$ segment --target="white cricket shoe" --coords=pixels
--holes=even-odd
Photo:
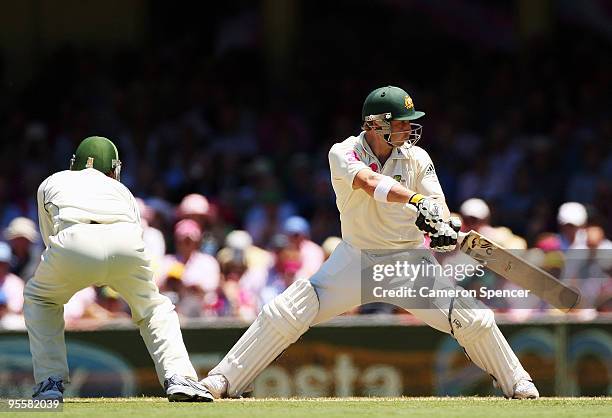
[[[63,403],[63,394],[64,390],[63,381],[60,377],[51,376],[34,387],[34,393],[32,396],[33,399],[42,400],[57,400]]]
[[[227,396],[228,381],[223,375],[218,374],[214,375],[210,375],[200,381],[200,383],[208,389],[215,399],[219,399]]]
[[[513,399],[539,399],[539,393],[532,381],[526,379],[522,379],[514,385],[514,390]]]
[[[164,381],[164,387],[167,397],[170,402],[213,402],[213,397],[209,391],[205,387],[195,380],[176,374]]]

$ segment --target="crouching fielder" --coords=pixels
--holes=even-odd
[[[92,285],[109,285],[119,293],[129,304],[134,322],[139,326],[141,335],[154,362],[159,379],[170,401],[211,401],[213,396],[197,381],[197,375],[189,359],[181,334],[178,318],[170,299],[160,294],[152,279],[152,272],[144,245],[139,213],[135,199],[127,188],[119,182],[121,164],[117,149],[111,141],[102,137],[88,137],[80,143],[71,162],[70,169],[53,174],[41,183],[37,194],[40,229],[46,248],[33,278],[29,280],[24,291],[24,315],[29,336],[35,381],[38,383],[33,398],[63,400],[64,383],[69,379],[64,333],[63,305],[79,290]]]
[[[361,249],[401,250],[401,259],[416,264],[423,261],[423,237],[424,232],[431,237],[430,247],[437,251],[449,251],[455,248],[460,224],[448,221],[448,209],[432,162],[426,151],[415,145],[421,135],[422,125],[410,122],[423,116],[423,112],[416,111],[409,95],[400,88],[389,86],[373,90],[365,100],[362,112],[363,132],[334,145],[329,152],[329,163],[341,221],[343,241],[315,275],[309,280],[298,280],[264,307],[255,321],[224,358],[201,383],[216,397],[239,397],[263,369],[313,325],[327,320],[369,300],[361,297]],[[538,398],[538,392],[495,323],[493,312],[472,298],[460,297],[423,308],[415,307],[415,303],[397,303],[434,328],[453,335],[474,363],[493,377],[507,398]],[[434,288],[452,288],[453,284],[441,277],[435,277]],[[426,263],[437,263],[431,254],[426,254]]]

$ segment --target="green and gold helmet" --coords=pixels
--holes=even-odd
[[[415,110],[413,101],[409,94],[404,90],[398,87],[392,86],[388,86],[374,89],[365,99],[362,109],[362,121],[365,127],[375,130],[382,134],[385,141],[391,145],[390,141],[391,125],[391,120],[412,121],[418,119],[425,115],[424,112]],[[421,137],[422,128],[421,124],[411,123],[412,129],[408,141],[411,146]]]
[[[116,180],[120,180],[121,163],[117,148],[112,141],[104,137],[97,136],[93,136],[84,139],[77,148],[75,153],[72,158],[70,164],[70,169],[75,171],[89,168],[93,168],[105,174],[113,172]]]

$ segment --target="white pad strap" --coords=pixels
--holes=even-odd
[[[373,196],[375,200],[382,202],[388,202],[387,197],[389,192],[395,184],[399,184],[395,180],[387,176],[383,176],[377,185],[374,191]]]
[[[495,323],[493,312],[478,301],[468,298],[455,298],[450,313],[450,321],[453,334],[468,356],[477,366],[488,373],[497,381],[505,396],[510,397],[514,396],[514,387],[519,380],[524,379],[531,380],[530,376],[524,369],[503,335]]]
[[[232,397],[239,397],[256,377],[291,344],[295,342],[302,334],[308,330],[319,309],[319,301],[312,284],[307,280],[297,280],[281,294],[264,306],[258,317],[218,365],[208,375],[222,374],[228,381],[227,396]]]

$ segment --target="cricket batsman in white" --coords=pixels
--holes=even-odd
[[[63,401],[64,383],[70,381],[64,335],[63,305],[79,290],[92,285],[108,285],[118,292],[129,304],[133,319],[155,364],[158,377],[170,401],[212,401],[212,396],[198,381],[182,338],[178,317],[170,300],[161,294],[152,280],[152,272],[143,240],[139,211],[133,195],[120,181],[121,163],[116,146],[108,138],[94,136],[84,139],[78,147],[70,163],[70,169],[53,174],[42,182],[37,192],[38,210],[40,229],[46,248],[33,278],[27,282],[24,292],[24,316],[29,336],[36,386],[33,398]]]
[[[237,397],[248,390],[255,377],[271,362],[313,325],[323,322],[368,301],[362,298],[360,282],[362,249],[402,250],[402,258],[414,264],[421,262],[424,253],[429,255],[428,263],[437,264],[430,252],[424,252],[424,233],[431,237],[430,247],[436,251],[449,251],[455,248],[460,224],[458,219],[450,220],[443,193],[429,155],[415,144],[420,138],[422,127],[412,121],[425,115],[415,110],[411,97],[400,87],[387,86],[372,91],[365,100],[362,111],[362,132],[332,146],[329,155],[332,182],[340,215],[343,240],[320,269],[308,280],[298,280],[265,306],[254,322],[224,358],[201,382],[216,397]],[[481,303],[469,297],[454,297],[445,305],[415,310],[414,303],[403,307],[432,327],[453,335],[474,363],[493,377],[495,383],[508,398],[538,398],[538,391],[495,323],[493,312]],[[434,277],[437,288],[454,287],[449,279]]]

